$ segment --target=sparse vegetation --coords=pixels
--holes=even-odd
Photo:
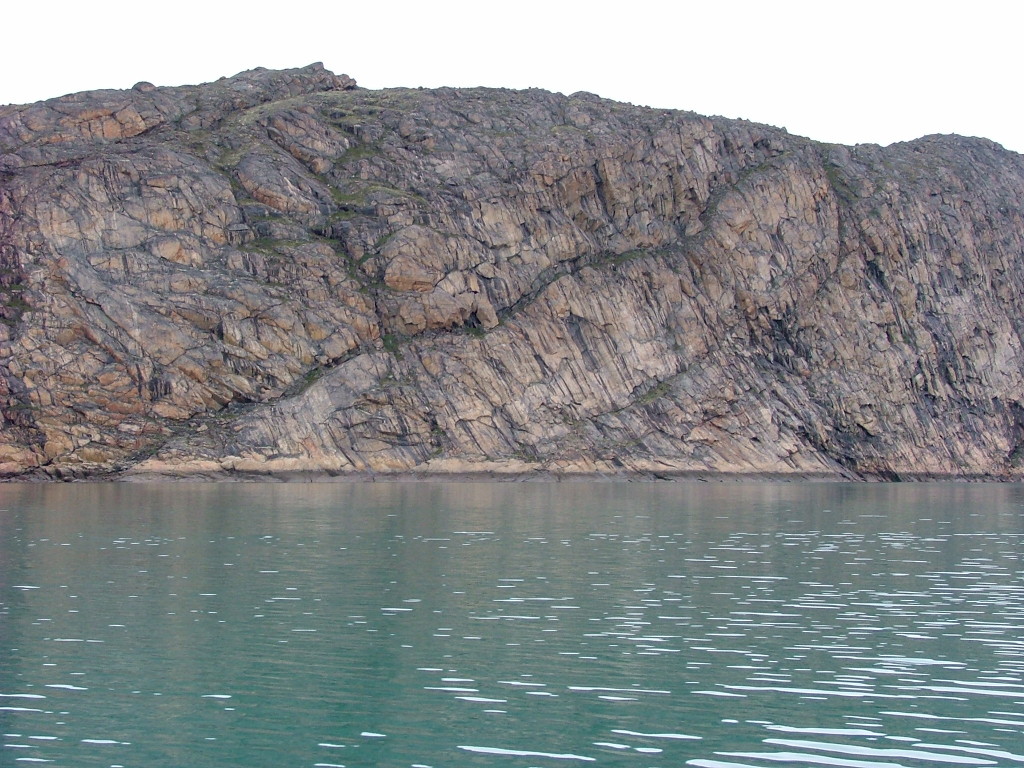
[[[383,153],[380,145],[364,144],[358,144],[351,147],[335,161],[335,166],[343,166],[348,163],[377,156]]]
[[[670,384],[666,381],[661,381],[646,392],[638,397],[635,402],[639,405],[647,405],[663,397],[668,394],[670,390]]]
[[[392,355],[399,361],[403,360],[403,356],[400,349],[400,341],[398,335],[391,333],[385,333],[381,339],[385,350]]]

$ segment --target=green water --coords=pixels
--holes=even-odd
[[[468,484],[0,486],[0,765],[119,766],[126,768],[336,766],[697,766],[705,768],[796,765],[881,766],[1024,765],[1024,489],[1011,485],[653,484]]]

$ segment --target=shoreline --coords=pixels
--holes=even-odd
[[[0,482],[15,483],[83,482],[88,483],[386,483],[669,483],[860,483],[935,482],[958,483],[1008,483],[1024,481],[1024,471],[999,468],[992,472],[899,471],[889,469],[873,472],[858,472],[822,459],[796,466],[697,467],[667,458],[625,461],[582,459],[543,463],[517,459],[473,460],[438,458],[411,466],[381,463],[373,467],[357,467],[322,457],[317,460],[281,457],[269,460],[234,456],[219,458],[172,460],[151,458],[134,465],[115,467],[99,464],[63,464],[36,468],[26,473],[0,478]]]
[[[594,483],[717,483],[721,484],[764,483],[797,484],[832,483],[875,484],[924,483],[1016,483],[1024,481],[1022,476],[975,474],[904,473],[893,476],[863,475],[831,472],[719,472],[677,470],[656,473],[647,471],[590,472],[582,471],[563,472],[550,470],[506,471],[487,469],[476,471],[334,471],[319,469],[264,472],[237,470],[203,471],[134,471],[63,477],[42,473],[0,478],[2,484],[97,483],[151,484],[166,483],[197,484],[237,483],[296,484],[388,483],[393,484],[494,483],[565,484]]]

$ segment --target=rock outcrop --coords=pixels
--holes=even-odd
[[[91,92],[0,111],[0,473],[9,477],[286,476],[293,473],[636,473],[653,477],[718,472],[886,478],[932,476],[1018,478],[1024,453],[1024,158],[985,140],[937,136],[888,147],[825,145],[762,125],[613,103],[592,95],[482,89],[369,91],[316,65],[286,72],[256,70],[203,86]]]

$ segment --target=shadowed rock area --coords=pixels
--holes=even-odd
[[[1024,214],[1024,158],[986,140],[939,135],[888,147],[823,145],[767,126],[609,102],[592,95],[487,89],[365,90],[317,65],[286,71],[253,70],[206,85],[89,92],[0,110],[0,474],[9,477],[289,477],[492,472],[518,476],[609,475],[664,477],[725,473],[887,479],[940,476],[1018,478],[1024,453]]]

